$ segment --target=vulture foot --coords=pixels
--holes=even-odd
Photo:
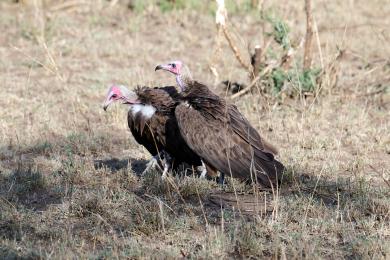
[[[160,154],[156,154],[158,155],[153,156],[151,160],[146,164],[146,168],[145,169],[142,173],[141,175],[143,176],[144,175],[151,170],[154,169],[159,168],[157,169],[162,170],[159,164]]]
[[[164,181],[168,175],[168,173],[172,166],[172,159],[170,155],[166,152],[163,152],[164,156],[163,163],[164,161],[164,167],[163,172],[161,177]]]
[[[224,186],[225,174],[221,172],[220,173],[218,179],[218,184],[222,186],[223,187]]]
[[[202,160],[202,166],[200,166],[198,167],[198,171],[199,171],[201,172],[200,177],[200,178],[205,179],[207,174],[207,170],[206,166]]]

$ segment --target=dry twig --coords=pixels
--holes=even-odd
[[[259,73],[260,72],[259,67],[260,69],[262,55],[263,51],[262,47],[260,45],[256,45],[254,50],[254,54],[253,54],[251,62],[253,74],[252,72],[252,79],[256,77]]]
[[[227,9],[226,11],[224,0],[216,0],[218,7],[216,13],[216,23],[218,27],[218,31],[222,30],[223,33],[230,47],[236,58],[242,67],[248,71],[250,73],[252,73],[252,67],[251,65],[246,63],[242,57],[238,49],[235,45],[233,40],[231,36],[226,23],[227,19]]]
[[[252,72],[252,68],[249,64],[245,63],[245,62],[237,47],[235,46],[231,36],[226,26],[222,26],[222,29],[225,37],[229,44],[229,45],[233,52],[236,58],[244,69],[248,70],[248,72]]]
[[[311,67],[312,57],[312,49],[313,27],[312,23],[313,23],[312,13],[311,6],[311,0],[305,0],[306,23],[306,35],[305,39],[304,60],[304,66],[303,64],[304,69],[308,69]]]
[[[256,85],[257,81],[265,75],[267,74],[275,68],[275,65],[269,65],[263,70],[262,70],[260,74],[252,80],[251,84],[246,88],[239,92],[231,96],[231,99],[235,99],[251,91],[252,88]]]
[[[66,10],[76,9],[80,7],[81,6],[87,6],[88,4],[88,3],[82,0],[76,0],[72,1],[68,1],[61,3],[58,4],[51,7],[50,8],[50,12],[56,12]],[[115,1],[111,3],[110,7],[112,4],[113,3],[115,3]]]

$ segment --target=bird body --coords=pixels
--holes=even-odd
[[[242,115],[234,105],[230,105],[213,93],[205,86],[197,82],[193,82],[182,94],[181,98],[182,103],[176,107],[175,113],[181,134],[193,151],[197,153],[206,164],[228,176],[246,181],[258,182],[268,187],[277,182],[279,173],[281,175],[284,168],[282,164],[274,159],[275,149],[263,140],[257,132]]]
[[[201,166],[202,164],[199,156],[190,149],[187,144],[181,136],[174,113],[177,102],[176,98],[177,94],[175,87],[162,87],[158,88],[140,87],[136,88],[135,91],[130,91],[126,88],[122,86],[112,86],[106,100],[105,104],[110,104],[110,97],[114,96],[114,101],[121,100],[130,106],[128,114],[128,125],[131,132],[137,142],[145,147],[155,159],[162,151],[167,154],[172,160],[169,167],[176,166],[184,162],[190,165]],[[168,168],[163,171],[168,171]]]
[[[172,62],[166,65],[160,65],[155,69],[162,69],[167,70],[175,74],[181,90],[179,99],[181,103],[175,107],[175,113],[180,132],[182,136],[190,148],[201,157],[207,168],[215,169],[228,176],[246,181],[251,181],[266,187],[271,187],[276,185],[282,176],[284,170],[284,166],[274,158],[277,152],[275,148],[263,140],[255,129],[251,126],[249,122],[239,111],[236,106],[228,103],[222,98],[212,92],[207,86],[196,81],[191,78],[180,73],[181,63]]]

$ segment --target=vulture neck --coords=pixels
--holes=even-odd
[[[188,87],[193,81],[192,76],[187,66],[184,66],[182,70],[182,73],[176,75],[176,81],[181,90],[181,92],[185,91]]]
[[[179,87],[181,92],[188,91],[189,86],[191,86],[194,81],[193,80],[191,77],[184,75],[177,75],[176,77],[176,81]]]
[[[183,91],[187,88],[186,87],[187,83],[186,85],[184,80],[183,80],[181,75],[177,75],[176,77],[176,81],[182,92]]]

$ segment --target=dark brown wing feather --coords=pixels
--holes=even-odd
[[[174,160],[174,165],[177,165],[183,162],[197,166],[201,165],[200,157],[191,150],[181,136],[174,113],[174,110],[177,104],[177,90],[173,87],[151,88],[145,87],[140,87],[135,90],[143,104],[151,105],[156,108],[156,112],[151,118],[146,120],[140,113],[133,115],[132,111],[129,111],[128,116],[128,125],[136,141],[143,146],[154,156],[163,150],[169,153]]]
[[[269,154],[275,155],[278,153],[276,148],[264,140],[254,128],[250,124],[246,118],[240,113],[235,105],[228,104],[228,110],[229,124],[232,128],[235,133],[237,134],[249,144],[250,144],[255,148],[259,150],[263,151]]]
[[[157,131],[148,128],[145,132],[144,130],[146,123],[144,119],[139,115],[137,115],[133,116],[132,112],[130,110],[128,113],[128,125],[131,132],[134,138],[139,144],[144,146],[149,152],[152,156],[156,156],[159,152],[163,150],[164,145],[156,140],[153,133]]]
[[[193,151],[197,153],[206,163],[211,165],[220,171],[230,176],[244,180],[257,180],[264,185],[268,187],[276,183],[284,169],[283,165],[275,159],[271,149],[267,147],[258,133],[241,114],[235,106],[226,104],[226,101],[220,98],[209,90],[205,85],[195,82],[181,95],[182,103],[176,107],[175,113],[182,136]]]

